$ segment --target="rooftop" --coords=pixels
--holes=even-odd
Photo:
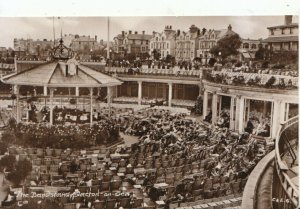
[[[289,28],[298,27],[298,23],[290,23],[292,24],[287,24],[275,26],[267,27],[267,29],[283,28]]]
[[[65,75],[66,67],[69,63],[65,61],[54,61],[43,64],[37,66],[37,67],[14,74],[9,75],[2,78],[3,82],[8,84],[21,85],[43,86],[56,87],[92,87],[111,86],[120,85],[122,82],[116,78],[114,78],[99,72],[79,63],[78,66],[78,72],[73,75]]]
[[[298,40],[298,36],[283,36],[279,37],[268,37],[268,38],[263,40],[263,42],[288,42],[293,41],[297,42]]]

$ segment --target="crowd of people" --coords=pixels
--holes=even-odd
[[[293,89],[298,87],[298,83],[297,78],[293,78],[284,76],[282,77],[268,76],[263,74],[251,73],[246,74],[241,72],[218,71],[214,71],[210,72],[206,71],[204,74],[205,79],[206,79],[213,82],[220,83],[227,85],[238,85],[253,86],[270,88],[289,89]]]
[[[233,194],[240,194],[251,171],[257,163],[268,151],[265,144],[250,137],[248,133],[240,135],[229,130],[223,123],[213,127],[208,127],[181,113],[175,113],[162,109],[149,108],[144,110],[129,114],[112,115],[111,121],[105,120],[96,126],[101,130],[106,130],[115,125],[125,134],[137,136],[139,141],[129,146],[120,146],[115,149],[96,150],[92,149],[68,149],[54,154],[43,154],[35,152],[28,148],[18,153],[12,151],[8,153],[13,156],[17,154],[23,158],[29,158],[36,168],[28,178],[25,187],[30,190],[36,187],[54,186],[58,187],[67,187],[73,192],[100,192],[100,196],[91,198],[87,197],[81,197],[73,199],[66,198],[60,203],[61,207],[69,204],[82,206],[95,209],[98,202],[105,204],[106,208],[125,207],[142,207],[142,202],[148,206],[155,205],[159,201],[163,200],[166,208],[173,203],[187,202],[199,199],[206,199]],[[41,125],[18,125],[18,129],[22,134],[27,133],[34,135],[40,135],[49,134],[49,130]],[[91,134],[90,129],[82,129],[78,126],[62,127],[53,126],[51,134],[68,135],[83,130]],[[128,194],[122,197],[115,195],[104,196],[112,192],[122,191]],[[108,207],[109,204],[114,206]]]

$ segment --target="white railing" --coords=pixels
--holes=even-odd
[[[292,148],[290,147],[286,147],[288,148],[284,150],[284,144],[283,140],[285,140],[282,136],[283,133],[289,128],[293,125],[298,123],[298,116],[297,116],[288,120],[288,121],[281,125],[281,127],[278,131],[275,148],[275,165],[278,177],[279,177],[280,181],[281,184],[286,194],[291,201],[295,207],[297,207],[299,203],[299,192],[296,186],[291,180],[291,179],[287,173],[288,167],[284,161],[282,160],[282,156],[286,153],[281,153],[281,151],[285,152],[289,151],[287,150]],[[289,140],[294,140],[292,139],[286,139]]]

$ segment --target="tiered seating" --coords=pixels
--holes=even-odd
[[[114,118],[115,122],[121,126],[121,131],[140,136],[139,142],[131,145],[131,147],[122,146],[112,149],[96,149],[76,150],[66,149],[10,148],[9,154],[18,156],[17,159],[30,159],[34,168],[25,181],[25,191],[38,191],[42,193],[49,191],[54,191],[62,193],[69,192],[73,197],[57,197],[62,208],[74,208],[78,207],[85,208],[113,208],[117,207],[130,208],[138,208],[143,207],[148,208],[161,207],[165,205],[174,205],[178,207],[185,207],[184,204],[212,208],[230,207],[240,203],[239,197],[247,180],[248,175],[260,157],[256,156],[258,147],[264,149],[263,145],[253,144],[246,138],[242,138],[226,129],[217,128],[212,131],[190,119],[186,118],[184,114],[173,114],[165,110],[148,109],[128,117]],[[91,193],[95,196],[76,196],[76,194]],[[207,199],[215,201],[208,204]],[[227,196],[231,197],[226,199],[221,198]]]

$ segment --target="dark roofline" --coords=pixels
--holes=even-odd
[[[272,26],[266,28],[268,29],[283,28],[291,28],[298,27],[298,23],[293,23],[288,25],[284,25]]]

